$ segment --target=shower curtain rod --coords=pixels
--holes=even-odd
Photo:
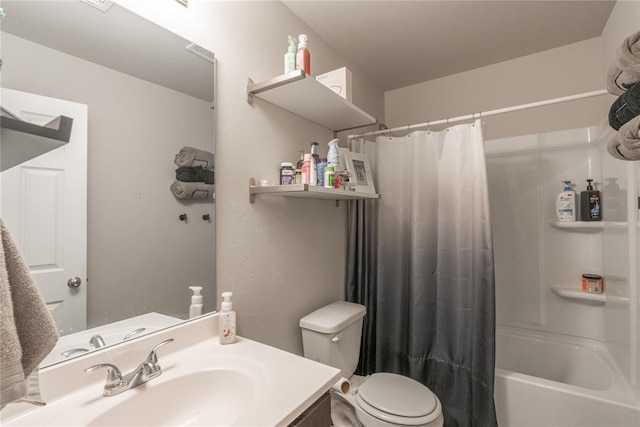
[[[399,131],[410,131],[416,129],[442,124],[449,124],[462,121],[470,120],[511,112],[549,105],[576,100],[602,95],[608,94],[607,90],[604,89],[596,91],[562,97],[515,106],[492,110],[484,112],[468,114],[467,115],[444,119],[417,124],[401,126],[394,128],[349,135],[347,140],[368,136],[372,136]]]

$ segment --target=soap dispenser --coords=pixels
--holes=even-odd
[[[571,185],[571,181],[561,181],[565,184],[564,191],[558,194],[556,201],[556,213],[558,221],[576,221],[576,203],[575,201],[576,197],[576,193],[572,190]]]
[[[289,43],[287,52],[284,56],[284,74],[290,73],[296,70],[297,43],[297,41],[293,36],[288,36],[288,43]]]
[[[233,303],[231,302],[232,292],[223,292],[222,295],[223,301],[221,304],[221,310],[219,314],[219,336],[220,344],[230,344],[236,342],[236,313],[233,309]]]
[[[587,179],[587,186],[586,191],[582,191],[580,197],[580,217],[581,221],[601,221],[602,219],[601,202],[600,191],[594,189],[593,184],[593,179]]]
[[[189,289],[193,290],[193,294],[191,298],[191,303],[189,311],[189,318],[193,318],[202,315],[203,311],[203,297],[201,294],[202,286],[190,286]]]

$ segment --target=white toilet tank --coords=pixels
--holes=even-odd
[[[311,359],[341,369],[343,377],[348,378],[353,374],[357,366],[359,357],[363,318],[367,310],[363,305],[342,301],[338,301],[321,308],[309,314],[300,320],[299,324],[302,329],[303,349],[305,358]]]

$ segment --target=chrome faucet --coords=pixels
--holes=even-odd
[[[170,343],[175,340],[169,339],[160,343],[153,348],[145,360],[132,371],[124,376],[116,366],[108,363],[98,364],[85,369],[86,373],[101,368],[107,368],[107,377],[103,392],[103,396],[109,397],[114,396],[135,387],[161,375],[162,371],[157,359],[157,350],[162,346]]]

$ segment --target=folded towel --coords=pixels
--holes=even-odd
[[[189,167],[202,166],[203,168],[214,169],[214,155],[209,152],[191,147],[183,147],[175,157],[175,164],[180,167],[186,166]]]
[[[0,306],[1,310],[0,323],[0,407],[22,398],[28,393],[26,378],[36,371],[38,366],[55,345],[59,336],[56,326],[29,271],[3,221],[0,218],[0,233],[1,237],[0,254]]]
[[[638,32],[628,37],[617,50],[607,72],[607,90],[614,95],[621,95],[633,84],[640,81],[640,30]]]
[[[618,97],[615,102],[611,106],[609,112],[609,123],[612,128],[616,130],[629,121],[640,114],[640,82],[638,82],[629,87],[628,90]]]
[[[608,144],[607,151],[614,157],[623,160],[640,160],[640,116],[637,116],[623,125],[620,129],[617,134],[612,137]]]
[[[213,200],[215,192],[215,185],[211,184],[206,184],[202,182],[186,182],[176,181],[170,186],[170,190],[176,198],[181,199],[204,200]]]
[[[181,167],[176,170],[176,180],[184,182],[203,182],[207,184],[215,184],[214,175],[214,171],[210,169],[206,169],[201,166],[195,167]]]

